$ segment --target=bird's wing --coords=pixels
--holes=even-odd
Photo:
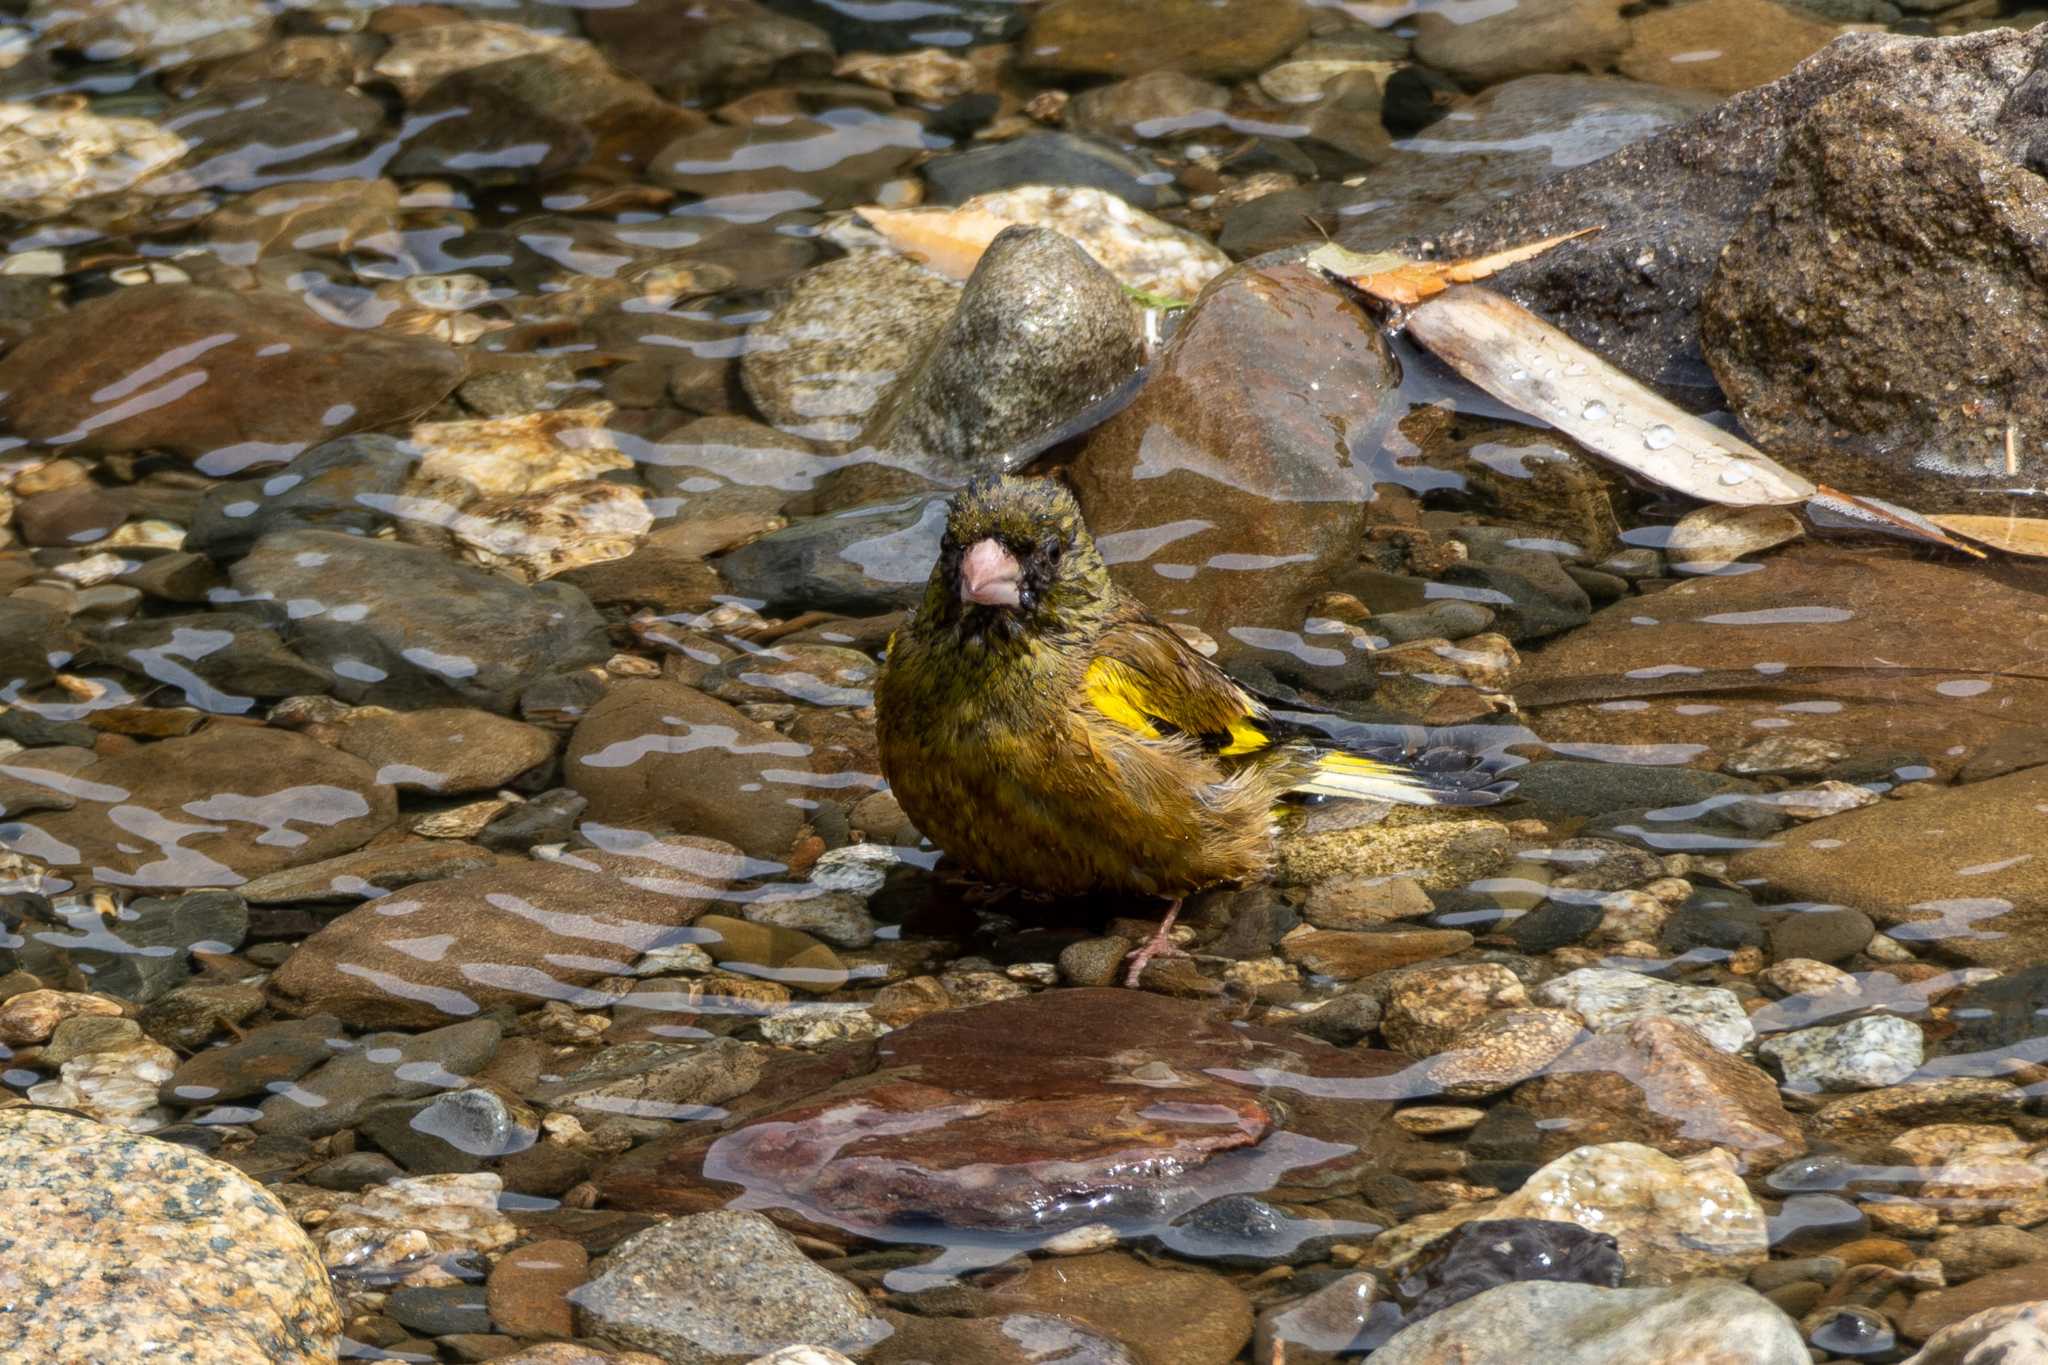
[[[1100,638],[1084,679],[1086,702],[1104,718],[1147,739],[1181,735],[1220,755],[1242,755],[1264,749],[1274,741],[1265,728],[1266,707],[1168,628],[1150,621],[1136,620],[1115,625]]]

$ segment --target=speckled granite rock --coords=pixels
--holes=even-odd
[[[606,1256],[598,1276],[572,1294],[587,1331],[622,1343],[649,1348],[676,1365],[711,1365],[798,1340],[867,1344],[888,1331],[855,1287],[811,1263],[790,1237],[757,1213],[721,1211],[675,1219],[634,1235]]]
[[[334,1361],[342,1320],[311,1242],[272,1197],[241,1172],[179,1146],[141,1138],[81,1118],[40,1110],[15,1110],[0,1115],[0,1290],[0,1359],[113,1362],[146,1360],[188,1365]]]
[[[1805,1029],[1769,1039],[1759,1047],[1759,1054],[1777,1064],[1784,1074],[1786,1088],[1801,1091],[1863,1091],[1899,1084],[1916,1073],[1924,1059],[1924,1038],[1917,1023],[1891,1015],[1871,1015],[1837,1026]]]
[[[1723,1051],[1738,1051],[1754,1038],[1754,1029],[1733,993],[1720,988],[1676,986],[1639,973],[1607,968],[1584,968],[1544,983],[1536,992],[1538,1002],[1575,1012],[1595,1031],[1623,1025],[1641,1018],[1668,1018],[1691,1027]]]

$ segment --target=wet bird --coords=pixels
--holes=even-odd
[[[1478,805],[1496,800],[1505,787],[1463,754],[1417,768],[1343,749],[1280,724],[1257,699],[1114,583],[1070,493],[1053,480],[1005,477],[976,481],[954,499],[923,602],[891,641],[876,692],[881,767],[905,813],[931,841],[977,878],[1054,896],[1118,892],[1171,900],[1157,933],[1131,957],[1126,981],[1134,986],[1153,957],[1182,955],[1168,937],[1185,895],[1202,888],[1257,878],[1274,859],[1276,817],[1288,801],[1309,797],[1369,798],[1425,805]]]

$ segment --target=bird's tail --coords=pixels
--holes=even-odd
[[[1459,748],[1439,747],[1416,751],[1389,750],[1378,754],[1344,750],[1320,750],[1311,755],[1313,766],[1289,791],[1306,796],[1376,800],[1423,806],[1471,807],[1495,804],[1513,790],[1516,784],[1502,779],[1483,760]]]

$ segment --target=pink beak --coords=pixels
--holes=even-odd
[[[959,572],[959,595],[963,601],[990,606],[1019,606],[1021,567],[1018,560],[994,538],[980,540],[970,545],[961,558]]]

